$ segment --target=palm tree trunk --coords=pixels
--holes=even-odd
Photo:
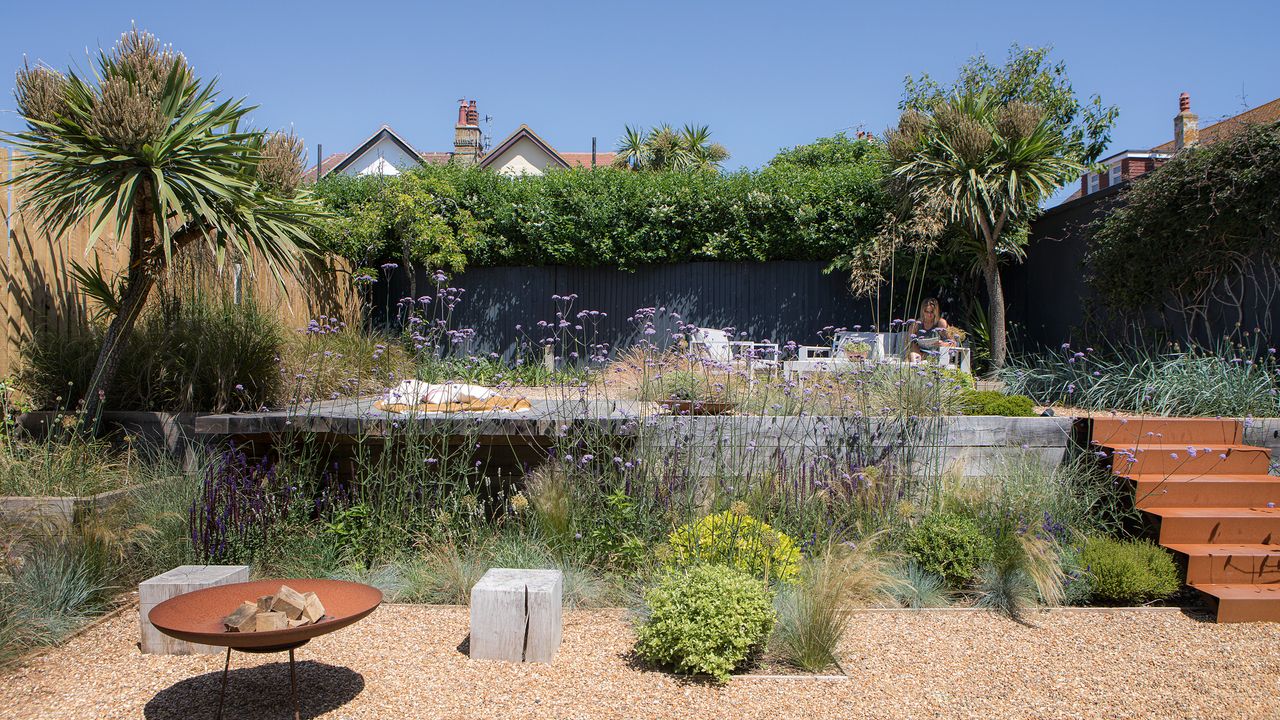
[[[986,264],[986,276],[989,305],[988,316],[991,347],[991,370],[994,372],[1004,368],[1007,356],[1006,312],[998,259],[994,253],[989,253]]]
[[[150,181],[143,179],[134,216],[131,222],[129,268],[119,310],[109,323],[84,399],[84,411],[80,426],[86,431],[94,429],[105,403],[106,391],[110,386],[118,369],[125,344],[144,306],[155,281],[147,263],[146,253],[154,244],[156,229],[152,208]]]

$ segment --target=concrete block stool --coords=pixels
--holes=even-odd
[[[218,654],[225,652],[223,648],[177,640],[161,633],[150,624],[149,617],[150,610],[158,604],[173,597],[189,592],[213,586],[250,581],[250,566],[183,565],[144,581],[139,586],[139,605],[141,628],[141,651],[147,654],[183,655],[190,654]]]
[[[500,569],[489,569],[472,589],[470,609],[470,657],[474,659],[494,659],[515,662],[551,662],[561,643],[562,633],[561,600],[563,583],[562,572],[555,570]]]

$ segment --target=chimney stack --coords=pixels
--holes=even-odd
[[[1182,92],[1179,97],[1179,112],[1174,121],[1174,139],[1175,153],[1180,151],[1186,147],[1190,147],[1198,144],[1199,135],[1198,126],[1198,116],[1190,111],[1190,98],[1188,93]]]
[[[479,116],[475,100],[460,100],[457,124],[455,128],[455,140],[452,161],[460,164],[471,165],[479,162],[482,156],[481,132],[479,126]]]

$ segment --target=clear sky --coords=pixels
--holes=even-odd
[[[0,129],[15,130],[11,74],[26,56],[60,67],[88,65],[86,50],[110,45],[134,21],[185,53],[202,76],[220,75],[222,89],[260,106],[253,120],[262,127],[295,127],[314,156],[316,141],[328,152],[350,149],[386,122],[420,150],[450,150],[458,98],[475,98],[494,142],[526,122],[559,150],[584,151],[597,136],[602,150],[612,148],[625,125],[705,123],[732,154],[728,167],[759,167],[780,149],[842,130],[882,130],[894,121],[904,75],[926,72],[948,80],[967,57],[980,52],[1002,59],[1011,43],[1053,46],[1079,92],[1096,93],[1122,109],[1111,149],[1146,148],[1171,138],[1178,93],[1187,90],[1203,124],[1280,97],[1280,2],[971,2],[654,1],[643,3],[529,1],[373,2],[317,0],[309,3],[169,0],[154,2],[30,0],[5,4],[0,56],[6,91],[0,102]]]

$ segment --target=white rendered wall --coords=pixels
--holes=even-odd
[[[341,173],[349,176],[366,175],[395,175],[404,170],[414,167],[420,163],[419,159],[406,152],[388,136],[384,136],[347,166]]]

